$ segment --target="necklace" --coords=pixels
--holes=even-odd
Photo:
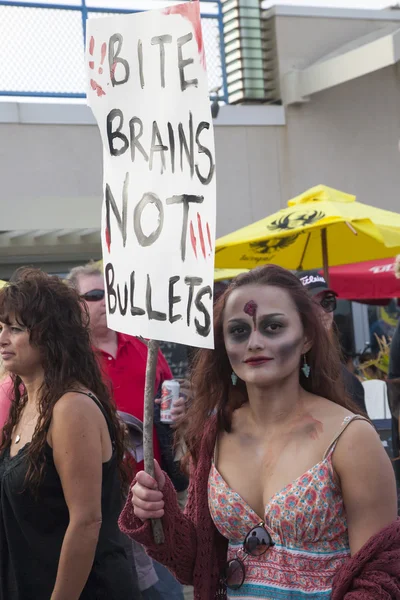
[[[30,414],[26,415],[24,411],[22,418],[17,424],[17,427],[21,429],[22,430],[28,426],[32,424],[35,418],[36,414],[31,411]],[[18,444],[21,440],[21,434],[17,434],[14,440],[14,444]]]

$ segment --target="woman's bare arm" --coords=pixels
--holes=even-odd
[[[395,478],[393,468],[378,435],[371,425],[365,421],[356,421],[351,423],[339,440],[335,451],[333,461],[335,469],[340,478],[348,525],[351,554],[353,555],[374,535],[397,518],[397,499]]]
[[[51,440],[55,465],[60,477],[66,502],[68,507],[70,519],[62,547],[56,581],[51,600],[78,600],[86,583],[92,567],[99,535],[102,519],[101,502],[103,453],[101,432],[104,418],[93,400],[80,394],[68,393],[59,400],[54,409],[51,430]]]

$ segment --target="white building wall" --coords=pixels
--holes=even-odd
[[[102,191],[102,153],[100,136],[96,125],[0,123],[0,178],[2,185],[0,192],[1,220],[0,230],[27,229],[83,228],[100,227],[100,214]],[[281,125],[272,124],[283,120],[284,108],[264,107],[263,116],[257,120],[257,125],[217,125],[215,129],[216,148],[218,210],[218,235],[222,235],[279,208],[280,190],[277,146]],[[236,119],[227,119],[221,110],[221,116],[227,123],[234,123]],[[89,109],[87,109],[87,121],[91,121]]]
[[[309,103],[287,107],[286,112],[287,126],[282,133],[280,160],[282,171],[285,175],[282,179],[282,196],[289,198],[316,184],[322,183],[356,195],[359,201],[396,212],[400,211],[400,79],[396,67],[391,67],[314,95]]]
[[[100,206],[102,190],[101,161],[101,140],[96,126],[72,125],[17,124],[0,124],[0,180],[2,184],[0,193],[1,219],[0,230],[100,227]]]

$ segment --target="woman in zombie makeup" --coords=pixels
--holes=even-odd
[[[317,314],[308,294],[296,277],[283,268],[268,265],[239,276],[218,300],[215,309],[215,350],[199,350],[193,372],[193,388],[196,394],[187,412],[183,428],[191,473],[188,503],[184,515],[179,511],[171,483],[156,463],[156,480],[142,472],[138,474],[120,520],[121,529],[147,547],[151,555],[169,567],[183,583],[194,584],[196,600],[262,598],[266,600],[287,599],[295,600],[336,598],[334,578],[369,539],[396,520],[396,495],[393,470],[377,434],[367,419],[359,415],[344,391],[340,370],[339,351]],[[163,517],[165,543],[158,547],[153,543],[149,519]],[[360,596],[363,600],[380,598],[373,589],[372,595]]]

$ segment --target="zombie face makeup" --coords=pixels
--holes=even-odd
[[[254,328],[254,330],[256,330],[257,312],[257,305],[252,299],[245,304],[244,309],[243,309],[245,314],[249,315],[253,320]]]
[[[300,346],[302,346],[304,342],[304,336],[299,336],[298,338],[291,341],[285,342],[279,345],[277,352],[282,362],[285,362],[290,359],[293,354],[294,350]]]
[[[292,373],[299,377],[301,357],[305,346],[305,337],[300,317],[290,296],[286,290],[273,286],[249,285],[234,291],[227,300],[224,313],[224,337],[226,350],[234,372],[248,384],[267,386],[287,377]]]

